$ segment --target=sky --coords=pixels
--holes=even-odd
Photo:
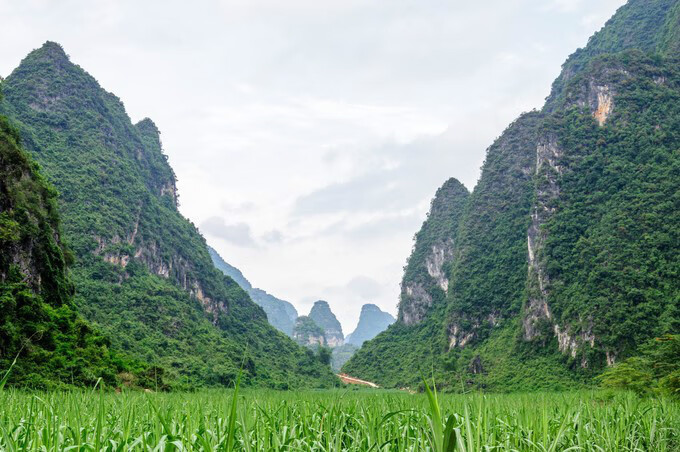
[[[59,42],[70,57],[122,100],[133,122],[150,116],[160,129],[164,150],[178,177],[181,212],[193,222],[227,262],[239,268],[254,286],[293,303],[301,314],[307,314],[315,300],[327,299],[347,335],[354,329],[363,303],[373,303],[396,316],[401,275],[416,233],[424,220],[436,188],[453,176],[473,190],[487,148],[519,114],[541,106],[566,57],[586,42],[625,1],[621,0],[196,0],[59,0],[0,0],[0,41],[0,75],[7,76],[26,54],[49,40]]]

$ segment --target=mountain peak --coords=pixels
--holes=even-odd
[[[31,59],[35,58],[45,62],[50,62],[54,64],[66,64],[70,63],[69,58],[64,49],[59,43],[52,41],[46,41],[41,47],[31,52],[25,59]]]
[[[376,304],[364,304],[362,307],[359,321],[354,332],[347,336],[346,341],[348,344],[352,344],[359,347],[366,341],[372,339],[384,330],[395,321],[394,317],[388,313],[383,311]]]
[[[341,325],[330,308],[329,303],[323,300],[317,300],[309,313],[309,317],[315,321],[325,332],[327,341],[329,346],[333,347],[341,345],[344,343],[344,337]]]

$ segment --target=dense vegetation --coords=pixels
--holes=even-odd
[[[158,129],[148,118],[133,126],[119,99],[102,89],[93,77],[71,62],[58,44],[49,42],[27,56],[4,82],[5,98],[0,107],[18,127],[26,147],[58,190],[64,236],[76,255],[72,271],[76,304],[87,319],[95,323],[110,339],[112,348],[129,352],[135,357],[165,370],[165,377],[175,385],[227,385],[233,382],[241,365],[245,368],[244,383],[284,388],[308,385],[333,385],[335,380],[329,368],[321,364],[315,356],[269,326],[264,313],[233,280],[214,268],[204,240],[193,225],[178,212],[174,175],[162,150]]]
[[[665,335],[648,342],[640,347],[641,355],[632,357],[606,370],[599,378],[605,387],[634,391],[638,394],[644,396],[652,394],[668,394],[676,397],[680,397],[680,353],[680,335]]]
[[[8,383],[41,388],[69,385],[94,385],[100,377],[109,384],[118,384],[121,371],[133,376],[144,386],[147,367],[109,349],[111,343],[79,315],[73,301],[73,285],[67,273],[67,265],[73,257],[60,241],[61,228],[54,188],[44,179],[36,163],[21,149],[19,132],[10,126],[6,118],[0,115],[0,367],[2,375],[16,361],[9,376]]]
[[[412,267],[434,262],[430,242],[451,239],[453,251],[444,265],[449,279],[447,294],[432,287],[417,297],[402,292],[398,322],[366,345],[343,367],[350,374],[389,386],[416,385],[420,374],[433,372],[443,386],[460,390],[470,385],[495,390],[565,388],[596,384],[593,378],[607,366],[644,352],[642,345],[680,329],[680,128],[680,68],[672,51],[679,45],[680,3],[666,0],[633,0],[619,10],[606,26],[568,60],[543,110],[521,115],[488,150],[479,182],[467,200],[456,227],[443,237],[422,228],[405,272],[403,285],[415,293]]]
[[[300,392],[292,393],[255,390],[244,391],[234,398],[233,391],[163,394],[73,392],[28,394],[13,391],[0,393],[0,406],[7,408],[0,419],[0,450],[99,450],[306,451],[472,451],[491,450],[552,451],[580,450],[591,451],[676,451],[680,445],[677,426],[680,422],[680,405],[664,398],[640,400],[633,394],[580,393],[558,394],[554,393],[499,395],[440,395],[429,400],[424,394],[414,395],[403,392],[350,391]]]
[[[590,363],[604,363],[605,355],[625,357],[635,354],[637,347],[652,337],[680,330],[680,154],[680,66],[658,58],[651,58],[637,52],[627,52],[618,55],[597,58],[580,78],[601,80],[617,92],[614,109],[604,128],[597,127],[588,115],[574,108],[556,116],[549,126],[569,153],[564,162],[566,170],[561,182],[560,207],[547,226],[548,232],[545,253],[551,285],[550,303],[554,316],[563,323],[579,324],[575,331],[589,331],[597,337],[601,346],[587,353]]]

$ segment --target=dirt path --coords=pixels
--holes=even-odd
[[[338,374],[337,375],[344,383],[349,384],[355,384],[368,386],[374,388],[380,388],[377,384],[367,381],[355,378],[350,376],[346,374]]]

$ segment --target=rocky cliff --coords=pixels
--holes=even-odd
[[[299,316],[296,320],[292,335],[293,339],[300,345],[308,347],[327,346],[329,345],[324,331],[314,320],[307,316]]]
[[[320,300],[315,302],[308,316],[318,325],[323,329],[328,347],[336,347],[344,344],[344,337],[341,325],[331,310],[329,305],[326,301]]]
[[[415,299],[402,295],[398,322],[365,346],[344,366],[352,375],[387,385],[415,384],[416,369],[431,368],[444,385],[463,380],[472,385],[502,389],[563,388],[588,384],[601,369],[637,352],[639,346],[654,337],[680,329],[679,284],[675,275],[680,265],[678,152],[680,112],[677,100],[680,95],[679,67],[675,57],[679,42],[680,3],[668,0],[631,0],[581,49],[569,57],[542,110],[521,115],[489,148],[480,179],[461,210],[457,226],[444,236],[454,243],[447,281],[438,304],[411,286],[410,293],[421,293]],[[415,250],[426,240],[417,235]]]
[[[60,192],[60,205],[64,220],[64,235],[72,246],[77,257],[73,272],[77,303],[86,317],[104,329],[117,347],[169,369],[176,380],[192,384],[231,385],[247,353],[245,382],[279,387],[291,384],[334,384],[331,374],[291,340],[269,326],[265,314],[233,280],[215,269],[204,240],[192,223],[178,212],[174,174],[163,153],[158,128],[148,119],[133,125],[119,98],[101,88],[95,79],[73,63],[58,44],[50,42],[30,53],[4,82],[5,98],[0,107],[18,127],[28,150]]]

